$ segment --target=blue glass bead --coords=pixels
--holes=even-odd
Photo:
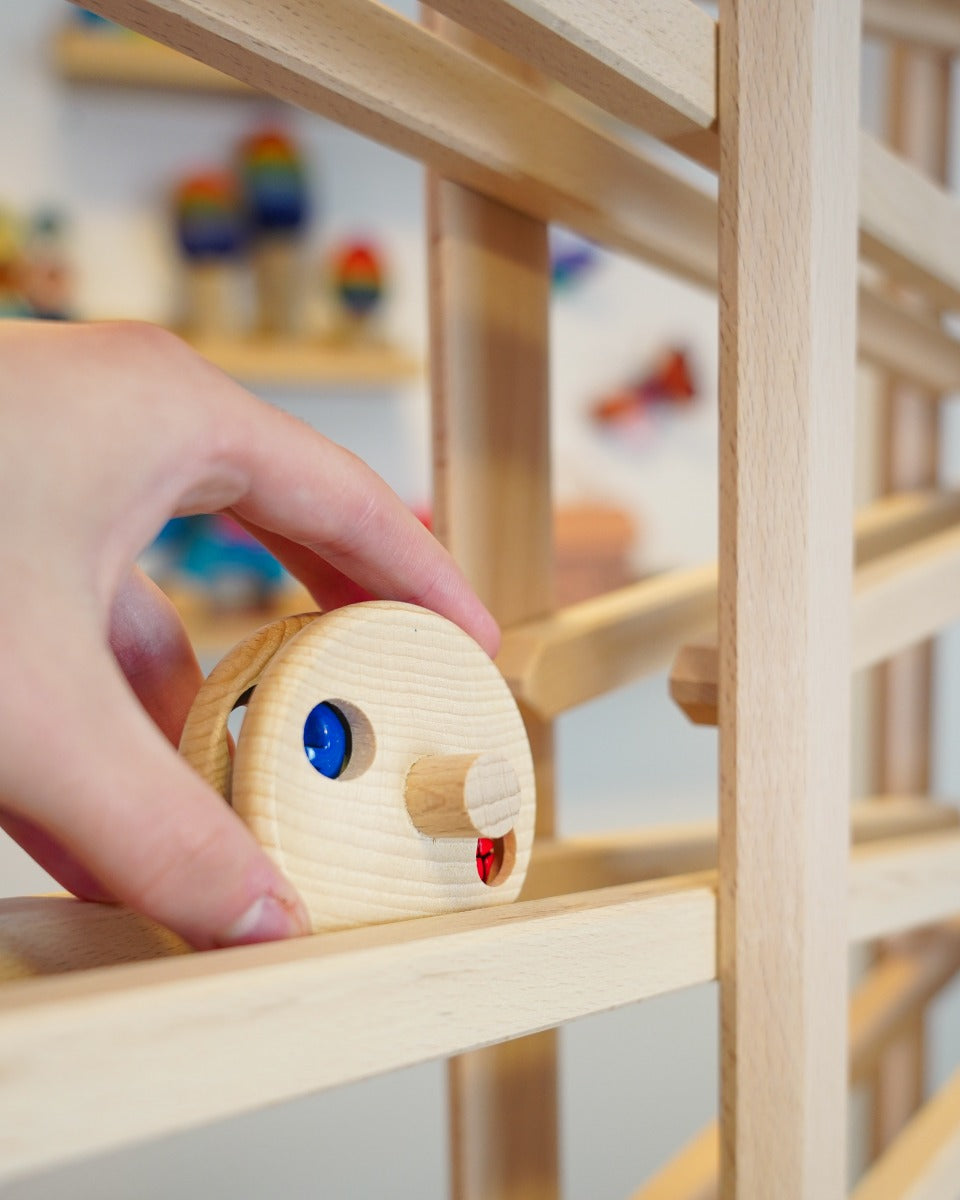
[[[324,702],[313,707],[305,722],[303,733],[303,743],[308,760],[317,771],[326,777],[333,779],[340,775],[349,761],[351,745],[349,725],[344,716],[331,704]]]

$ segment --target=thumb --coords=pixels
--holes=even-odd
[[[84,702],[69,704],[70,720],[60,722],[56,755],[46,755],[42,767],[34,760],[29,793],[13,786],[10,807],[37,823],[118,900],[171,929],[198,948],[266,941],[309,932],[309,919],[299,896],[221,797],[208,787],[168,744],[131,695],[113,662],[105,654],[96,671],[84,673]],[[18,795],[29,794],[29,810],[15,802]]]

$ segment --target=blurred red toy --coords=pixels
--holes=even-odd
[[[642,416],[650,406],[659,405],[686,406],[696,397],[697,389],[686,354],[680,350],[673,349],[666,353],[654,370],[602,397],[591,409],[592,418],[602,424],[620,424]]]

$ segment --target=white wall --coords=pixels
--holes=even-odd
[[[636,561],[647,569],[702,560],[714,554],[716,531],[716,316],[714,300],[633,263],[604,255],[603,265],[581,288],[556,298],[553,311],[554,449],[558,495],[605,499],[635,508],[645,526]],[[18,116],[3,123],[0,204],[60,203],[72,213],[83,314],[166,317],[173,282],[161,199],[178,173],[225,157],[263,106],[260,102],[74,89],[54,81],[45,63],[47,37],[67,6],[56,0],[0,7],[0,111]],[[16,1200],[222,1196],[245,1200],[263,1196],[428,1197],[443,1195],[446,1166],[443,1068],[436,1063],[104,1158],[10,1190]],[[702,1124],[716,1108],[715,988],[709,987],[576,1024],[562,1031],[565,1194],[572,1200],[622,1198]],[[713,815],[715,804],[715,734],[690,727],[669,703],[661,676],[587,706],[559,721],[559,821],[565,832]],[[316,118],[297,116],[296,129],[320,171],[321,218],[315,241],[354,229],[382,229],[397,280],[387,320],[395,338],[422,352],[426,337],[420,167]],[[424,388],[414,385],[365,396],[276,392],[266,397],[299,413],[368,460],[411,503],[428,498],[428,421]],[[647,442],[615,442],[588,425],[583,410],[599,392],[645,364],[665,342],[689,343],[705,395],[690,417],[661,419]],[[43,875],[9,845],[0,845],[0,895],[43,888]]]

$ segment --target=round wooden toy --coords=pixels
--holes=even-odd
[[[472,908],[516,899],[525,877],[534,833],[535,795],[532,759],[522,719],[503,677],[478,645],[458,627],[428,610],[393,602],[373,602],[285,619],[259,631],[229,653],[202,686],[184,728],[180,752],[227,799],[304,898],[316,931]],[[226,727],[230,711],[244,702],[248,706],[231,765]]]

